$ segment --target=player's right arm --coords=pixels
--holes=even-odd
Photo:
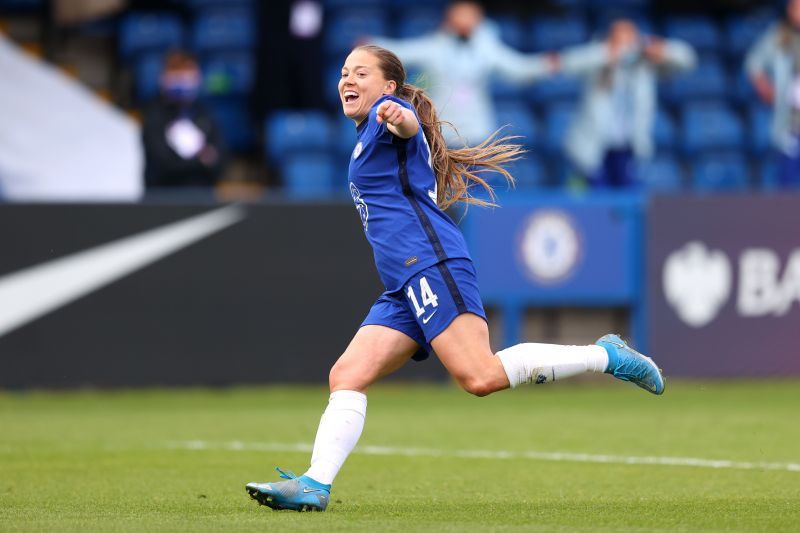
[[[389,131],[396,136],[403,139],[407,139],[414,136],[419,130],[419,123],[417,118],[412,111],[391,100],[387,100],[378,105],[376,112],[376,119],[379,124],[385,122]]]

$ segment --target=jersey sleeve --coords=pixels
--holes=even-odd
[[[414,106],[409,102],[392,95],[385,95],[378,99],[371,109],[368,117],[369,123],[368,127],[370,135],[380,141],[389,143],[408,140],[397,137],[389,131],[385,122],[377,123],[377,109],[381,103],[388,100],[396,103],[412,111],[419,122]],[[417,136],[422,131],[421,124]]]

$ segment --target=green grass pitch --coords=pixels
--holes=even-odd
[[[34,530],[105,531],[258,530],[381,531],[796,531],[800,530],[800,468],[793,470],[800,461],[800,382],[670,382],[664,397],[654,397],[632,386],[600,380],[521,389],[478,399],[449,386],[378,386],[370,393],[367,423],[360,445],[365,447],[350,457],[335,485],[328,513],[273,512],[246,497],[245,482],[275,480],[274,465],[303,473],[310,455],[301,448],[311,443],[328,394],[320,387],[289,387],[9,393],[0,391],[0,531]],[[735,461],[712,467],[624,463],[625,458],[656,457]],[[572,455],[525,456],[526,452],[590,454],[584,462]],[[596,455],[613,455],[609,462],[596,462]],[[776,463],[771,470],[761,463]]]

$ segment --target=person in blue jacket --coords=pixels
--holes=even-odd
[[[399,369],[411,359],[423,360],[433,351],[458,384],[477,397],[528,383],[542,384],[586,372],[606,372],[659,395],[664,391],[664,380],[655,362],[632,349],[618,335],[608,334],[590,346],[565,346],[525,342],[495,353],[490,348],[488,328],[472,262],[461,232],[443,210],[456,202],[488,204],[470,194],[472,186],[484,187],[491,196],[491,188],[478,173],[491,170],[513,179],[502,166],[521,155],[520,147],[494,135],[476,147],[447,149],[434,105],[424,91],[406,82],[405,69],[395,53],[372,44],[356,47],[344,62],[338,87],[344,114],[355,121],[358,137],[349,165],[349,188],[386,291],[377,299],[352,341],[331,369],[329,380],[331,395],[317,432],[309,469],[300,477],[278,470],[286,481],[246,484],[249,496],[274,509],[325,510],[329,500],[331,484],[362,433],[367,407],[366,390],[377,380]]]

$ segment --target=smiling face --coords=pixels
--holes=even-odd
[[[639,39],[639,34],[637,26],[631,20],[625,19],[619,19],[612,23],[609,33],[609,41],[611,45],[619,49],[624,50],[629,48],[635,46]]]
[[[355,49],[347,58],[342,68],[338,89],[344,114],[359,123],[367,117],[372,106],[378,98],[386,94],[393,94],[397,86],[395,81],[385,79],[383,71],[379,68],[379,58],[367,50]]]
[[[481,7],[478,3],[471,1],[461,1],[452,3],[445,14],[445,27],[458,36],[465,38],[469,38],[483,19],[483,11]]]

